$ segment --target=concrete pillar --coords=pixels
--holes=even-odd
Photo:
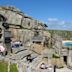
[[[10,55],[12,52],[11,43],[5,43],[5,46],[7,50],[7,54]]]
[[[72,68],[72,49],[69,49],[69,52],[67,61],[67,65]]]

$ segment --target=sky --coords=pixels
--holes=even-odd
[[[23,12],[28,15],[36,19],[44,22],[47,23],[48,27],[48,29],[55,29],[68,30],[72,30],[72,0],[0,0],[0,6],[13,6],[18,8]]]

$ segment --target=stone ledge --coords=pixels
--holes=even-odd
[[[70,63],[66,66],[70,69],[72,69],[72,63]]]

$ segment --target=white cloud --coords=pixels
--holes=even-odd
[[[72,30],[72,22],[68,22],[60,20],[56,18],[48,18],[48,26],[50,29],[54,29],[67,30]]]
[[[65,24],[65,21],[63,21],[59,22],[63,25]]]
[[[58,19],[56,18],[48,18],[48,21],[58,21]]]

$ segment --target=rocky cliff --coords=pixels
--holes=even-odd
[[[8,6],[9,7],[0,7],[0,16],[2,16],[6,21],[5,22],[9,24],[11,28],[10,28],[12,35],[12,39],[16,41],[16,40],[20,40],[24,43],[29,42],[27,41],[31,41],[32,37],[34,36],[35,30],[37,31],[38,29],[38,34],[43,37],[43,36],[47,36],[50,37],[50,35],[47,31],[47,33],[43,31],[46,29],[46,24],[35,19],[25,14],[18,9],[17,8]],[[21,29],[16,29],[19,28]]]

